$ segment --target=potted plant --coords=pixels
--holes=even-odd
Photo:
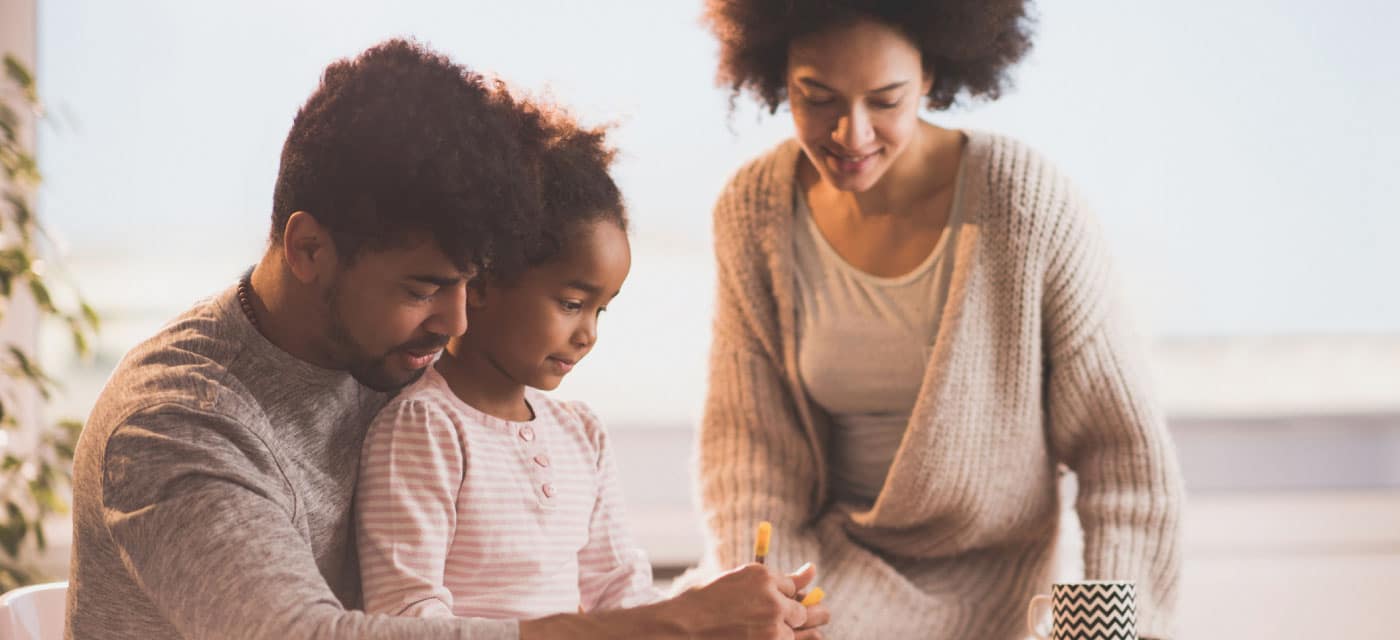
[[[49,578],[39,574],[26,554],[45,550],[44,520],[67,510],[66,493],[70,479],[74,444],[82,423],[68,420],[49,423],[35,410],[29,424],[22,424],[15,409],[29,396],[46,402],[57,388],[56,382],[43,372],[30,349],[11,343],[0,344],[0,368],[5,378],[0,385],[0,592]],[[40,321],[61,323],[71,333],[77,353],[86,355],[99,322],[94,310],[73,291],[73,311],[60,307],[51,293],[52,277],[43,266],[48,237],[33,213],[32,198],[41,180],[33,148],[25,134],[27,123],[43,116],[33,74],[16,58],[6,54],[0,85],[0,212],[0,320],[21,300],[36,307]]]

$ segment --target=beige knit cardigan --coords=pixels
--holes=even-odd
[[[719,198],[714,214],[718,285],[708,391],[699,442],[699,490],[710,538],[711,560],[727,567],[751,561],[755,524],[766,519],[774,525],[770,563],[787,570],[814,561],[834,617],[827,638],[1024,639],[1026,604],[1033,594],[1047,590],[1059,519],[1057,463],[1068,465],[1078,476],[1086,578],[1136,580],[1139,635],[1170,638],[1179,575],[1182,481],[1161,410],[1149,391],[1142,362],[1115,304],[1107,251],[1093,217],[1068,181],[1031,149],[1005,136],[969,131],[964,170],[965,227],[958,239],[949,295],[909,427],[874,506],[866,511],[845,511],[829,502],[827,453],[830,419],[807,395],[797,375],[792,241],[798,144],[790,140],[739,169]]]

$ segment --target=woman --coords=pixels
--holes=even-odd
[[[960,96],[996,98],[1009,68],[1030,46],[1023,1],[845,2],[786,0],[709,0],[706,19],[721,40],[720,80],[737,93],[749,91],[771,110],[789,104],[796,136],[741,168],[715,206],[715,236],[719,278],[709,389],[700,442],[700,484],[714,560],[727,567],[748,561],[755,522],[774,522],[771,562],[780,567],[815,560],[833,614],[828,638],[1024,638],[1024,608],[1032,595],[1047,588],[1059,523],[1057,466],[1077,472],[1086,579],[1136,580],[1139,634],[1148,638],[1169,638],[1178,577],[1182,488],[1173,448],[1114,300],[1106,251],[1093,219],[1076,190],[1046,161],[1012,138],[946,129],[920,120],[920,106],[944,110]]]

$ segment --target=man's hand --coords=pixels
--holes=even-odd
[[[817,628],[829,622],[830,614],[823,605],[804,607],[798,600],[815,576],[815,569],[808,564],[792,575],[779,575],[759,564],[749,564],[723,575],[709,584],[682,594],[671,602],[677,613],[677,621],[692,638],[749,638],[767,640],[812,640],[822,637]]]
[[[760,564],[749,564],[726,573],[707,585],[689,590],[668,601],[633,609],[601,612],[583,615],[568,614],[521,622],[520,640],[591,639],[644,637],[660,639],[671,638],[729,640],[817,640],[823,637],[818,629],[830,620],[830,612],[822,605],[804,606],[799,601],[815,576],[815,569],[808,564],[791,575],[776,574]]]

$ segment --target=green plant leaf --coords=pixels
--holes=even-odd
[[[19,122],[17,114],[8,105],[0,104],[0,133],[3,133],[4,144],[8,146],[17,143],[17,126]]]
[[[9,352],[20,372],[35,384],[38,391],[45,400],[49,399],[55,382],[46,375],[38,365],[33,361],[20,349],[13,345],[9,345]]]
[[[0,251],[0,272],[12,274],[21,274],[27,272],[30,268],[32,262],[27,251],[22,247],[12,247]]]
[[[37,102],[37,93],[34,78],[27,66],[12,54],[5,54],[4,59],[5,74],[20,87],[24,92],[27,100],[31,103]]]
[[[94,331],[100,330],[100,317],[93,307],[84,301],[79,301],[80,311],[87,322],[89,327]]]
[[[52,297],[46,285],[36,277],[31,276],[29,280],[29,287],[37,305],[43,310],[51,314],[58,312],[53,302]]]
[[[90,353],[90,349],[87,340],[87,331],[81,324],[79,319],[75,317],[68,317],[68,323],[75,350],[80,357],[87,357]]]
[[[19,193],[11,192],[6,192],[3,199],[12,207],[13,218],[16,224],[22,227],[26,227],[30,226],[33,220],[31,209],[26,198]]]
[[[9,556],[13,558],[17,557],[20,544],[28,531],[28,524],[24,514],[17,505],[12,502],[7,502],[6,509],[7,516],[6,521],[0,524],[0,548],[4,549]]]

